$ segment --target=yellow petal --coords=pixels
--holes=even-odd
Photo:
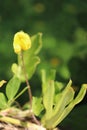
[[[15,43],[13,45],[15,53],[17,53],[17,54],[21,52],[21,48],[19,44]]]
[[[14,40],[13,45],[15,53],[18,53],[22,50],[28,50],[31,46],[31,41],[30,36],[26,33],[22,31],[18,32],[14,35]]]

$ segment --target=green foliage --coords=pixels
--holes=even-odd
[[[74,96],[75,94],[75,92],[71,86],[72,85],[72,81],[70,80],[66,87],[63,87],[60,83],[60,87],[59,89],[59,83],[56,81],[55,83],[54,79],[55,75],[53,70],[49,72],[49,74],[46,73],[44,69],[42,72],[42,94],[40,98],[42,98],[43,108],[43,109],[41,107],[42,110],[46,111],[42,114],[41,121],[42,123],[46,128],[51,129],[56,127],[69,113],[74,107],[77,104],[82,101],[82,100],[86,93],[87,85],[87,84],[82,85],[82,87],[80,91],[76,97]],[[35,106],[35,113],[39,113],[38,112],[38,109],[39,107],[40,109],[39,105],[37,109],[36,106],[37,108],[36,104],[34,104]],[[41,106],[41,102],[38,102],[37,97],[36,100],[40,106]],[[38,116],[41,114],[40,112]],[[55,88],[57,88],[58,86],[58,89]],[[57,93],[56,91],[57,89]],[[37,112],[36,111],[37,110]]]
[[[42,87],[42,91],[40,96],[38,97],[33,97],[31,91],[31,87],[28,80],[30,80],[33,75],[35,72],[37,66],[40,61],[40,57],[39,59],[38,54],[42,46],[42,35],[43,34],[39,33],[31,37],[31,40],[32,44],[30,49],[26,51],[20,50],[21,51],[17,54],[18,56],[18,61],[17,65],[15,62],[12,66],[13,77],[7,82],[6,89],[5,93],[0,92],[0,116],[1,114],[0,120],[2,121],[9,122],[14,124],[18,124],[23,127],[26,123],[26,119],[24,125],[18,120],[29,118],[31,118],[32,117],[35,123],[38,123],[38,121],[35,116],[39,117],[41,122],[41,124],[45,127],[42,129],[46,129],[44,128],[51,130],[55,129],[58,124],[69,114],[76,104],[77,104],[82,101],[86,93],[87,88],[87,84],[83,84],[78,94],[75,97],[75,92],[73,88],[72,87],[72,81],[70,80],[68,84],[66,86],[61,82],[55,81],[56,76],[56,72],[55,69],[48,70],[44,69],[41,71]],[[15,109],[16,107],[15,102],[17,98],[23,94],[27,89],[28,91],[28,92],[30,100],[27,106],[26,102],[24,106],[23,108],[23,111],[19,109],[21,108]],[[72,56],[73,52],[69,51],[69,56],[65,55],[65,57],[64,59],[64,55],[61,55],[63,59],[65,62],[69,60]],[[26,87],[24,87],[19,93],[19,87],[20,89],[21,85],[22,82],[26,82]],[[0,82],[0,87],[2,87],[5,82],[7,81],[3,80],[1,81]],[[60,55],[61,51],[63,54],[63,50],[61,44],[60,46],[60,52],[58,52]],[[67,52],[66,49],[66,43],[64,47],[65,54]],[[19,119],[13,119],[15,114],[16,115],[18,116],[17,118]],[[4,113],[6,113],[7,114],[4,119],[3,114]],[[19,37],[18,37],[20,41],[21,41]],[[20,46],[20,44],[16,43]],[[26,39],[21,39],[24,40]]]
[[[9,81],[6,86],[6,94],[0,92],[0,109],[2,109],[2,110],[10,107],[14,104],[15,100],[27,90],[27,87],[25,87],[19,94],[18,91],[20,87],[21,83],[21,81],[15,76],[13,76]]]
[[[42,74],[42,87],[43,99],[43,103],[46,110],[46,115],[47,117],[51,115],[50,113],[52,113],[53,102],[54,98],[54,92],[55,92],[54,88],[55,90],[54,83],[55,71],[51,71],[48,75],[49,76],[47,76],[45,71],[43,69]]]
[[[37,34],[31,37],[31,43],[32,41],[31,49],[28,51],[24,52],[24,63],[25,61],[26,70],[28,74],[28,79],[30,79],[34,73],[36,69],[36,67],[40,62],[40,58],[37,56],[42,46],[42,34],[40,33]]]
[[[0,109],[4,109],[7,108],[7,102],[6,98],[4,94],[0,92]]]
[[[9,100],[12,100],[17,93],[19,89],[21,81],[20,83],[20,81],[15,75],[8,83],[6,87],[6,95]]]
[[[10,71],[10,65],[16,61],[16,57],[13,53],[12,44],[11,45],[13,35],[15,31],[22,29],[31,32],[31,35],[36,32],[43,32],[44,35],[43,40],[43,48],[41,54],[40,52],[41,61],[42,61],[37,70],[36,73],[39,73],[40,69],[46,69],[46,71],[51,68],[56,69],[57,73],[57,77],[55,77],[61,81],[65,81],[65,82],[72,77],[73,83],[74,84],[78,86],[83,83],[87,82],[87,48],[87,18],[86,20],[87,12],[87,1],[78,0],[74,0],[66,1],[68,0],[61,1],[55,0],[50,2],[45,0],[40,1],[30,0],[10,1],[4,0],[6,1],[0,1],[0,56],[0,79],[7,79],[11,78],[12,75]],[[33,89],[33,93],[37,91],[36,86],[38,86],[38,90],[41,86],[37,85],[39,81],[36,83],[35,78],[31,79],[34,73],[38,64],[40,61],[37,50],[39,51],[39,49],[34,50],[34,55],[28,56],[31,52],[30,49],[28,52],[24,52],[25,57],[24,59],[27,67],[25,68],[28,73],[28,78],[32,80],[32,83],[36,85],[35,86],[35,91]],[[45,109],[48,111],[46,108],[47,107],[47,103],[43,103],[45,104],[45,108],[44,107],[42,103],[42,97],[36,99],[35,96],[33,99],[36,105],[37,103],[38,107],[39,108],[36,108],[33,103],[34,110],[36,109],[35,113],[36,115],[40,114],[40,118],[45,112]],[[25,81],[24,76],[21,65],[18,64],[20,63],[17,63],[13,64],[12,69],[17,78],[21,79],[21,81]],[[55,88],[54,104],[56,104],[58,99],[58,93],[63,90],[64,84],[57,81],[52,81],[51,86],[53,85]],[[8,101],[7,97],[3,96],[1,96],[1,104],[0,108],[3,109],[3,108],[7,108]],[[16,94],[13,98],[17,98],[17,91],[12,85],[12,89],[14,90],[15,95]],[[49,88],[49,83],[45,83],[44,87],[46,84]],[[34,46],[37,46],[36,41],[35,42]],[[47,99],[47,94],[49,97],[49,93],[47,93],[46,97]],[[50,105],[52,101],[52,96],[51,98]],[[52,91],[50,90],[51,94],[53,95]],[[27,88],[23,90],[25,91],[28,88],[26,87]],[[2,92],[1,95],[5,95]],[[0,88],[0,89],[4,89],[5,88]],[[39,34],[37,34],[38,36],[39,38]],[[46,100],[45,97],[44,100]]]
[[[33,97],[32,109],[34,110],[34,114],[37,116],[40,115],[43,110],[42,98],[38,97]]]
[[[14,63],[12,66],[13,76],[9,81],[6,86],[6,97],[4,93],[0,93],[0,96],[2,100],[1,101],[0,105],[0,109],[5,109],[11,106],[17,98],[25,92],[28,88],[28,86],[24,88],[21,92],[18,93],[21,83],[21,82],[26,80],[24,72],[25,74],[27,71],[27,75],[28,77],[26,78],[30,79],[35,71],[37,65],[40,61],[40,59],[37,55],[39,52],[42,46],[42,34],[40,33],[37,34],[31,37],[32,46],[31,49],[25,52],[23,52],[23,59],[24,57],[23,61],[24,59],[25,68],[23,68],[22,63],[21,55],[18,55],[18,64]],[[5,82],[6,84],[6,81],[2,80],[0,83],[0,87],[2,87]],[[27,70],[26,71],[26,72],[23,71]]]

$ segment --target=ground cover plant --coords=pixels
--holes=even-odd
[[[77,104],[82,101],[86,93],[87,88],[87,84],[83,84],[78,94],[76,96],[74,90],[72,86],[72,80],[70,79],[66,86],[65,84],[64,84],[55,80],[56,74],[56,70],[53,69],[48,71],[43,68],[41,71],[41,86],[42,90],[40,96],[38,97],[33,96],[31,90],[32,85],[30,85],[29,81],[35,72],[37,66],[40,62],[40,58],[39,58],[38,54],[41,49],[42,45],[42,33],[37,33],[37,34],[30,37],[28,34],[22,31],[18,31],[14,36],[13,43],[13,47],[14,51],[17,56],[17,63],[13,63],[11,67],[11,68],[13,75],[11,79],[7,82],[7,81],[2,79],[0,82],[0,87],[3,87],[3,84],[6,84],[6,89],[5,93],[1,92],[0,93],[0,122],[6,123],[7,124],[11,124],[15,126],[20,127],[24,129],[35,130],[53,130],[58,129],[57,127],[64,118],[69,114],[76,104]],[[25,91],[28,91],[29,101],[28,103],[24,102],[26,103],[21,107],[19,102],[17,102],[17,99],[24,94]],[[22,83],[27,83],[25,84],[27,85],[23,84],[24,88],[19,92]],[[38,87],[36,83],[36,90],[37,88]]]

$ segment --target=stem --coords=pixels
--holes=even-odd
[[[21,55],[22,66],[25,78],[27,87],[28,87],[28,93],[30,101],[30,107],[32,110],[32,93],[30,87],[30,83],[29,85],[28,79],[25,68],[24,60],[23,56],[23,52],[21,52],[20,57]]]
[[[29,87],[25,87],[13,100],[16,101],[16,99],[22,95],[28,88]]]
[[[22,66],[25,78],[27,87],[28,87],[28,93],[30,101],[30,108],[32,111],[32,94],[30,86],[27,75],[24,62],[23,53],[23,52],[20,53],[22,64]],[[40,125],[40,123],[36,118],[33,113],[32,115],[33,120],[36,124]]]

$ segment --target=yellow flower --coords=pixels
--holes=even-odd
[[[17,53],[17,54],[21,52],[23,50],[28,50],[31,46],[31,41],[30,36],[26,33],[22,31],[18,32],[14,35],[14,37],[13,45],[15,53]]]

